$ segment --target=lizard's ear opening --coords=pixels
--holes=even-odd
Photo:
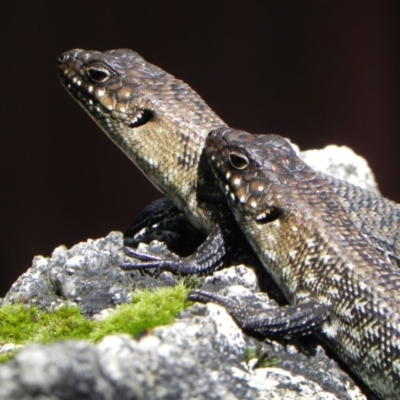
[[[257,223],[262,224],[269,223],[277,219],[283,214],[283,210],[277,207],[267,207],[259,214],[255,218]]]
[[[128,124],[130,128],[137,128],[144,125],[152,119],[154,115],[154,113],[152,110],[144,109],[138,112],[134,117],[127,120]]]

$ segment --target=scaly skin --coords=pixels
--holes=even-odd
[[[397,242],[387,243],[386,239],[395,234],[383,228],[383,217],[377,216],[379,230],[365,226],[365,215],[351,210],[348,203],[353,201],[355,191],[360,196],[358,200],[369,199],[370,215],[380,210],[392,210],[392,221],[385,226],[395,227],[400,214],[400,207],[392,202],[315,172],[297,156],[288,142],[278,135],[252,135],[242,131],[222,128],[210,133],[206,146],[211,165],[239,225],[261,261],[291,304],[272,316],[256,316],[220,297],[197,291],[190,298],[202,301],[214,301],[228,306],[228,311],[245,327],[264,334],[317,330],[332,349],[379,397],[386,399],[400,398],[400,272],[398,264]],[[286,319],[287,326],[270,329],[269,324]],[[381,247],[380,243],[386,243],[386,248]]]

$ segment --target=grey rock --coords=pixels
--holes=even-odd
[[[118,232],[111,232],[107,237],[80,243],[69,249],[63,246],[57,247],[49,259],[38,255],[33,260],[32,267],[17,280],[3,299],[3,304],[22,302],[26,304],[39,306],[44,309],[53,309],[63,305],[78,305],[83,314],[89,316],[99,312],[106,308],[131,301],[132,278],[118,267],[123,261],[122,245],[122,234]]]
[[[328,359],[322,349],[318,348],[317,354],[312,361],[293,346],[284,346],[275,342],[269,345],[257,343],[254,339],[246,339],[223,308],[210,304],[206,306],[196,305],[184,313],[172,326],[155,329],[153,333],[136,341],[124,335],[108,336],[95,346],[84,342],[68,342],[49,345],[32,345],[26,347],[18,353],[14,360],[0,367],[0,399],[15,399],[30,400],[38,398],[38,394],[47,399],[234,399],[274,399],[278,398],[319,399],[354,399],[349,390],[357,391],[349,378],[337,367],[336,363]],[[250,368],[255,361],[243,362],[244,348],[259,345],[269,352],[269,358],[278,358],[278,364],[272,367],[255,369]],[[241,290],[233,290],[236,296]]]
[[[46,345],[31,345],[20,351],[14,360],[0,368],[0,399],[36,399],[39,394],[46,399],[212,399],[255,399],[255,390],[250,388],[246,380],[235,373],[235,366],[242,356],[245,344],[241,332],[222,308],[215,306],[199,318],[194,311],[191,318],[186,317],[170,327],[156,329],[154,333],[136,341],[125,335],[108,336],[96,345],[76,341]],[[219,325],[215,325],[213,314],[218,315]]]

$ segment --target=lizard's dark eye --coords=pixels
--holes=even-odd
[[[86,69],[86,72],[89,78],[93,81],[97,83],[102,83],[106,81],[111,77],[111,73],[106,68],[97,66],[91,66]]]
[[[242,170],[246,169],[249,164],[249,162],[248,158],[244,155],[240,153],[235,152],[231,152],[228,158],[231,165],[231,166],[237,170]]]

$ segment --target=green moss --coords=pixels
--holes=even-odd
[[[244,356],[245,358],[245,362],[248,364],[251,360],[256,358],[257,360],[253,366],[252,369],[263,368],[272,367],[277,365],[281,362],[280,361],[277,357],[269,357],[269,354],[267,352],[260,348],[257,349],[253,347],[249,348],[246,348]]]
[[[7,305],[0,308],[0,345],[7,343],[22,344],[34,342],[49,343],[57,340],[82,339],[97,342],[107,335],[117,333],[124,333],[135,335],[148,329],[163,325],[171,324],[178,312],[185,309],[189,304],[186,300],[189,290],[182,285],[178,285],[173,288],[161,288],[153,291],[141,290],[133,293],[132,304],[118,306],[109,317],[102,321],[94,321],[84,318],[76,307],[63,307],[53,312],[44,312],[35,307],[29,307],[22,305]],[[9,355],[0,355],[0,362],[9,359]]]
[[[93,322],[82,317],[77,307],[63,307],[54,312],[47,312],[41,311],[36,307],[28,307],[19,304],[17,305],[7,305],[0,308],[0,345],[7,343],[21,344],[31,342],[46,342],[61,339],[74,339],[85,338],[91,332],[92,328]]]
[[[257,357],[257,352],[255,348],[253,347],[248,347],[245,349],[244,356],[244,360],[247,364],[253,359]]]
[[[97,341],[108,334],[117,333],[127,333],[131,335],[135,335],[148,329],[163,325],[167,325],[173,323],[175,317],[178,312],[184,310],[190,304],[186,301],[189,291],[182,285],[178,285],[173,288],[162,288],[152,291],[145,290],[139,291],[133,293],[132,304],[128,305],[122,305],[108,318],[98,325],[91,335],[92,340]]]
[[[185,287],[189,289],[193,289],[197,288],[200,284],[204,282],[205,278],[201,276],[191,275],[188,275],[180,277],[180,281],[184,286]]]
[[[13,351],[2,354],[0,354],[0,364],[11,360],[15,355],[17,351],[18,350],[13,350]]]

